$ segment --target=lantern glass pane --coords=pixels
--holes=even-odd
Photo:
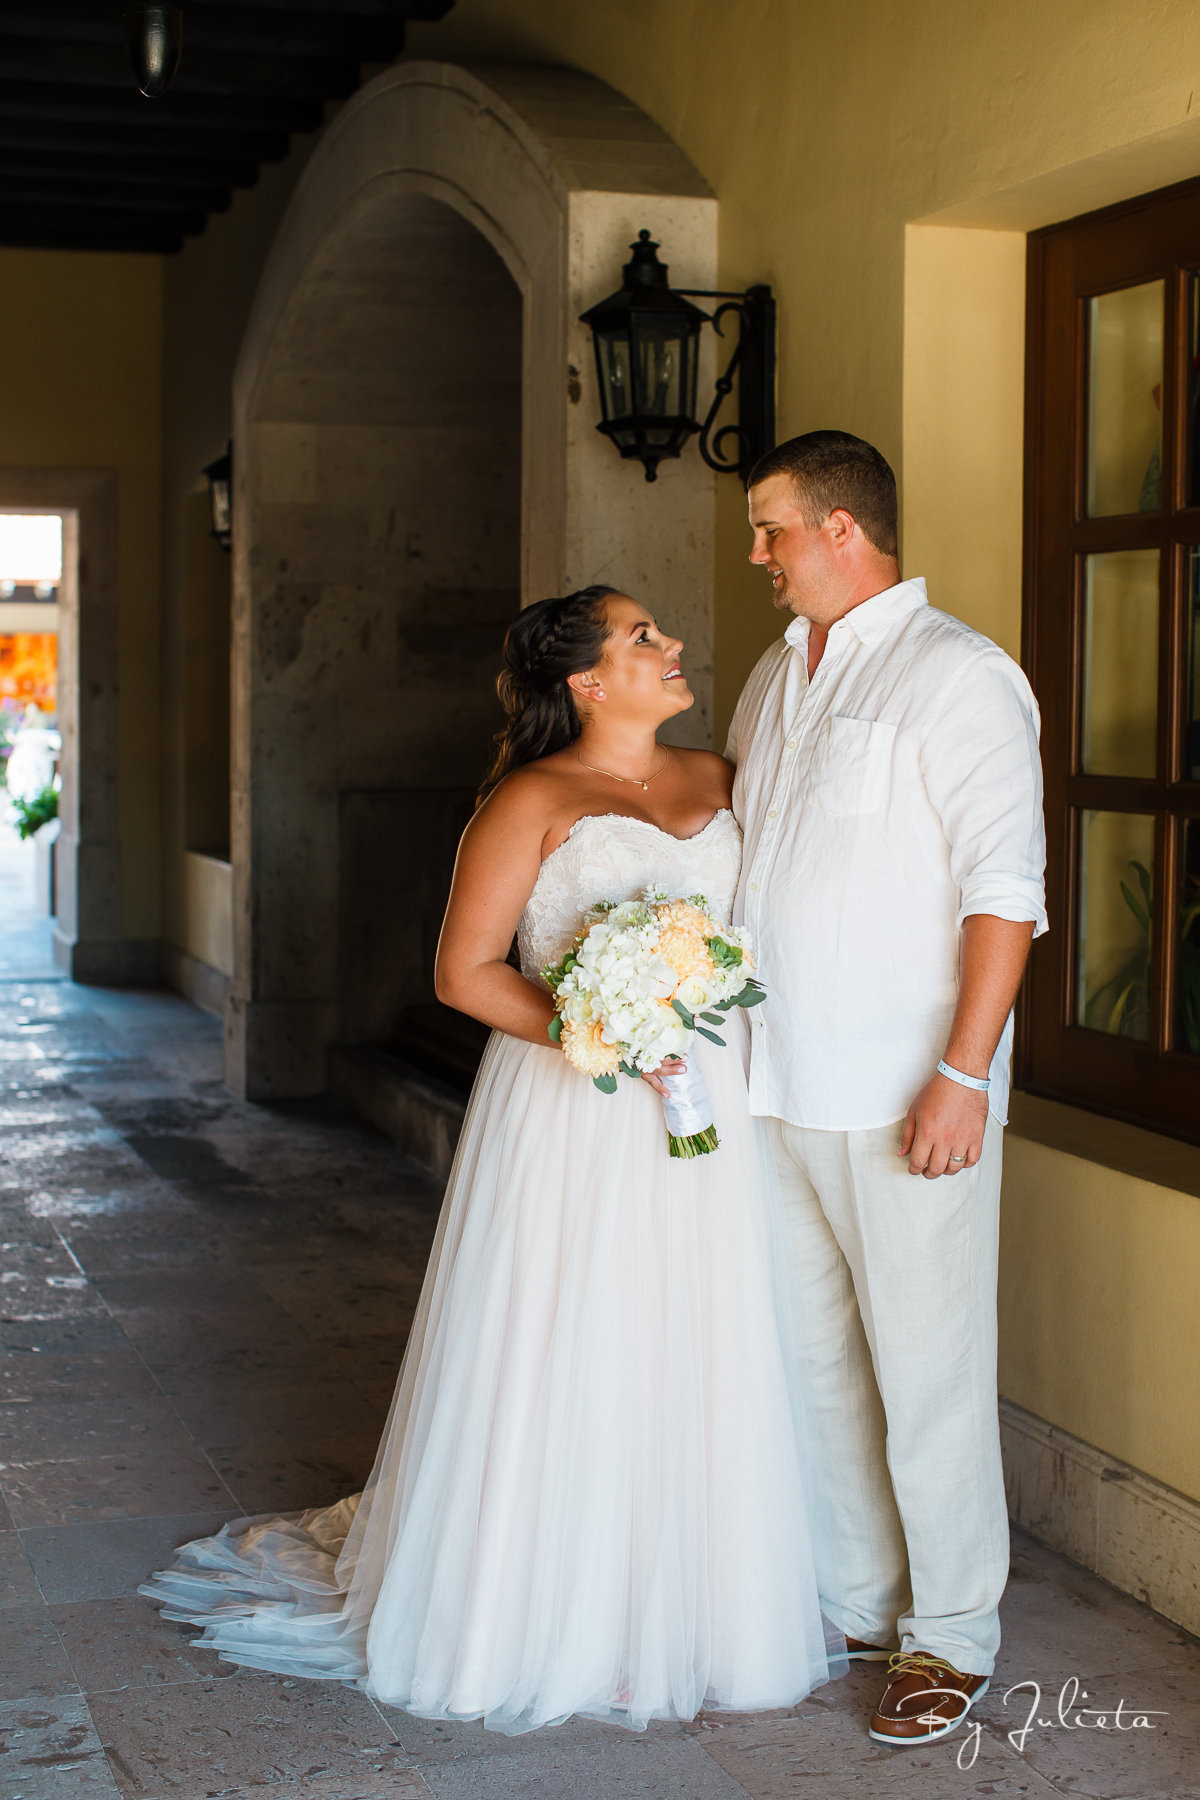
[[[640,403],[638,409],[646,417],[677,417],[683,410],[681,373],[686,351],[686,338],[677,329],[648,326],[640,323],[635,329],[636,359],[636,389]]]
[[[624,332],[599,335],[597,341],[600,353],[601,379],[601,400],[606,420],[625,417],[634,411],[629,338]]]

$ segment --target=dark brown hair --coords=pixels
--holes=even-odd
[[[508,629],[504,644],[505,666],[496,682],[508,722],[495,739],[496,749],[479,797],[481,802],[511,771],[566,747],[580,735],[581,723],[567,677],[593,668],[601,657],[609,632],[605,601],[620,590],[596,584],[561,598],[546,599],[526,607]]]
[[[870,543],[881,555],[897,555],[897,501],[895,475],[884,457],[868,443],[848,433],[823,429],[795,437],[767,452],[751,470],[748,487],[780,474],[789,477],[794,485],[796,502],[808,527],[818,526],[835,508],[849,512]]]

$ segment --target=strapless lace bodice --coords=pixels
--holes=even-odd
[[[717,919],[730,919],[741,859],[741,833],[732,813],[722,808],[699,834],[682,841],[646,822],[617,813],[585,817],[576,822],[566,840],[545,859],[517,931],[522,969],[527,978],[538,978],[541,968],[559,959],[579,929],[582,915],[599,899],[626,900],[657,883],[673,895],[705,894]]]

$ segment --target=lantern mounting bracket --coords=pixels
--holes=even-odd
[[[623,287],[580,316],[592,330],[602,415],[597,429],[612,441],[622,457],[642,461],[648,482],[656,481],[659,462],[679,457],[689,436],[698,434],[700,454],[707,466],[719,473],[735,473],[746,483],[754,464],[775,442],[775,303],[769,286],[759,284],[744,291],[671,289],[666,266],[657,260],[658,245],[643,228],[622,271]],[[738,337],[702,424],[697,417],[698,344],[703,325],[710,323],[723,338],[722,321],[731,313],[738,318]],[[738,421],[718,427],[717,419],[737,377]],[[723,301],[712,316],[692,305],[694,297]],[[725,445],[732,439],[736,449],[727,455]]]
[[[717,378],[714,397],[700,429],[699,448],[704,462],[717,473],[736,473],[746,485],[752,466],[775,444],[775,365],[776,307],[769,285],[758,284],[742,292],[703,290],[673,290],[687,297],[724,300],[710,318],[717,335],[722,337],[721,319],[731,312],[738,318],[738,340],[723,374]],[[723,403],[733,389],[735,371],[738,375],[738,423],[725,425],[712,437],[712,428]],[[732,434],[738,443],[736,461],[726,458],[721,443]]]

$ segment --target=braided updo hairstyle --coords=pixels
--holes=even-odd
[[[496,683],[508,720],[503,730],[497,734],[495,754],[480,793],[481,802],[509,772],[566,747],[580,735],[581,724],[567,677],[591,669],[599,661],[609,634],[604,601],[621,590],[595,584],[564,597],[542,600],[524,609],[509,627],[504,644],[504,667]]]

